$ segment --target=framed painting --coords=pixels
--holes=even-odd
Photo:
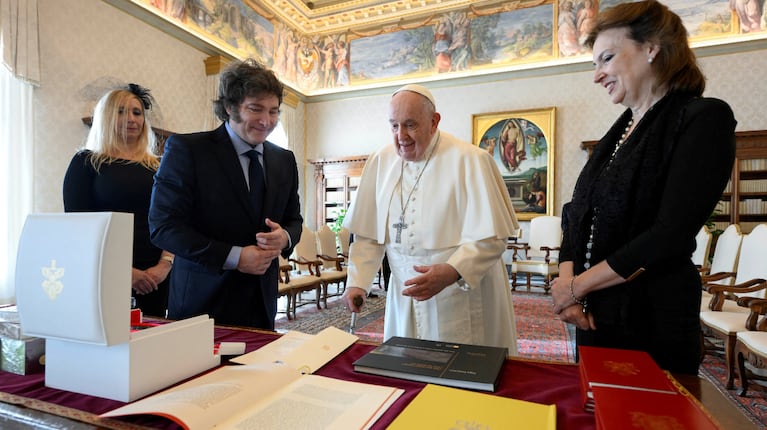
[[[519,220],[529,220],[541,215],[553,215],[553,209],[555,189],[554,184],[555,136],[555,107],[530,110],[481,114],[473,114],[473,143],[491,154],[503,178],[517,216]]]

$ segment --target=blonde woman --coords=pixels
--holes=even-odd
[[[159,158],[153,152],[156,140],[147,116],[154,100],[147,89],[135,84],[130,84],[125,88],[110,91],[99,100],[94,111],[92,126],[85,142],[85,147],[77,152],[71,161],[64,178],[63,195],[65,211],[70,212],[86,211],[92,212],[101,211],[126,212],[134,214],[132,293],[137,305],[144,314],[164,317],[167,304],[168,288],[166,280],[172,267],[173,255],[152,245],[149,237],[148,214],[154,174],[159,166]]]

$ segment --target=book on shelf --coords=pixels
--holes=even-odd
[[[453,343],[400,337],[395,336],[389,339],[362,357],[354,362],[354,370],[358,372],[455,387],[486,391],[495,391],[504,362],[508,354],[508,348]]]
[[[597,430],[620,430],[636,428],[647,429],[677,429],[718,430],[722,429],[708,411],[693,397],[688,393],[672,393],[638,390],[628,390],[611,387],[594,387],[593,392],[596,404],[595,415]]]
[[[536,403],[455,388],[429,384],[412,400],[387,428],[389,430],[432,429],[495,429],[510,428],[513,422],[513,428],[526,429],[556,430],[556,406]]]
[[[185,428],[198,429],[225,428],[283,428],[288,416],[291,428],[340,429],[367,429],[402,395],[403,390],[391,387],[347,381],[311,374],[354,342],[357,337],[331,326],[314,336],[292,331],[257,350],[232,360],[237,364],[226,366],[177,386],[105,413],[102,417],[115,417],[146,414],[166,417]]]
[[[649,391],[661,393],[676,393],[677,389],[664,371],[658,366],[647,352],[641,351],[597,347],[579,346],[579,366],[582,396],[584,400],[584,408],[588,411],[593,411],[595,402],[593,392],[593,387],[609,387],[627,390],[634,390]]]

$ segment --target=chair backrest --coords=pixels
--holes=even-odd
[[[530,247],[527,257],[544,257],[546,252],[540,251],[541,246],[554,247],[560,247],[562,239],[561,217],[557,216],[539,216],[531,220],[530,224],[529,239],[528,243]],[[555,251],[550,254],[551,259],[558,259],[559,251]]]
[[[336,257],[338,252],[337,253],[336,238],[335,234],[325,223],[317,230],[317,239],[319,244],[319,248],[320,254],[325,256],[332,257]]]
[[[737,224],[730,224],[717,239],[713,257],[709,273],[712,274],[724,272],[735,272],[738,266],[739,257],[743,236]],[[732,285],[735,280],[732,276],[722,280],[716,281],[717,284]]]
[[[301,237],[294,249],[294,256],[298,259],[302,259],[310,261],[317,261],[317,241],[315,232],[311,230],[305,225],[303,225]]]
[[[767,224],[759,224],[750,233],[743,236],[741,248],[739,254],[735,284],[739,284],[754,279],[763,279],[767,280],[767,263],[765,259],[767,255]],[[737,294],[739,296],[765,297],[765,290],[761,290],[753,292]]]
[[[705,268],[709,266],[710,262],[708,256],[709,257],[712,240],[712,234],[704,224],[701,228],[695,238],[696,242],[696,248],[692,255],[692,259],[693,263],[700,267]]]
[[[341,254],[348,258],[349,252],[351,240],[351,235],[350,231],[346,228],[342,227],[338,234],[339,244],[340,244]]]

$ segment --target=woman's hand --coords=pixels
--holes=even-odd
[[[570,287],[572,281],[575,277],[564,277],[560,276],[553,279],[551,283],[551,290],[550,290],[553,301],[553,310],[555,314],[559,314],[569,307],[576,305]]]
[[[573,305],[562,310],[558,315],[563,322],[570,323],[583,330],[595,330],[596,328],[593,315],[589,313],[584,313],[582,305]]]

